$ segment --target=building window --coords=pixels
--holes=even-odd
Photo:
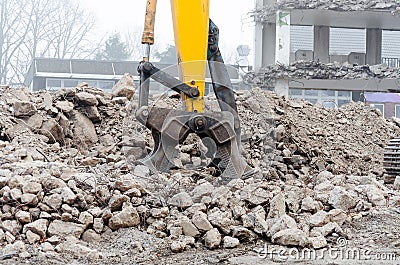
[[[57,90],[61,88],[62,87],[62,83],[61,80],[55,79],[47,79],[46,82],[46,89],[51,91],[53,90]]]
[[[290,89],[289,94],[291,97],[296,96],[302,96],[303,94],[303,90],[299,89]]]
[[[87,83],[89,87],[96,87],[97,83],[96,81],[91,81],[87,80],[89,81],[82,81]]]
[[[305,98],[305,100],[313,104],[317,104],[318,103],[318,99],[314,98]]]
[[[400,105],[395,105],[395,116],[396,118],[400,118]]]
[[[76,87],[78,85],[78,81],[76,80],[63,80],[64,82],[63,87],[69,87],[67,88],[72,87]]]
[[[111,91],[114,85],[114,82],[110,81],[99,81],[97,87],[102,89],[106,91]]]
[[[338,99],[338,107],[340,107],[346,104],[349,104],[350,101],[346,99]]]
[[[114,85],[114,81],[89,80],[68,79],[58,79],[50,78],[46,80],[46,89],[50,91],[57,90],[64,88],[76,87],[79,84],[84,82],[88,83],[89,87],[93,87],[102,89],[106,91],[111,91]]]
[[[352,100],[352,92],[348,91],[321,90],[312,90],[294,89],[290,89],[289,94],[291,98],[301,98],[314,104],[318,103],[322,105],[323,107],[328,108],[337,108],[342,106],[342,105],[350,103]]]
[[[318,96],[318,90],[305,90],[305,95],[308,96]]]
[[[335,91],[329,90],[324,90],[326,91],[321,91],[321,97],[335,97]]]
[[[372,106],[379,110],[382,114],[382,116],[386,116],[383,114],[385,113],[384,110],[384,104],[380,104],[374,103],[370,105]],[[396,109],[397,111],[397,108]]]
[[[327,100],[325,101],[324,101],[322,105],[323,105],[323,107],[327,108],[332,109],[336,108],[337,104],[336,104],[335,100]]]
[[[351,92],[347,91],[338,91],[338,97],[342,97],[351,98]]]

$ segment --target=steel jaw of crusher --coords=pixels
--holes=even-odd
[[[386,184],[387,183],[393,183],[396,176],[400,176],[400,138],[395,138],[397,139],[392,139],[385,148],[384,151],[383,165],[385,172],[387,176],[385,179]]]
[[[234,127],[234,118],[232,114],[226,111],[209,113],[196,113],[155,107],[150,111],[145,125],[152,130],[152,135],[154,139],[154,148],[150,154],[138,162],[143,164],[150,168],[153,172],[168,172],[174,165],[173,160],[178,154],[177,145],[183,143],[189,134],[194,133],[198,135],[201,139],[210,138],[215,142],[217,148],[215,156],[220,159],[218,166],[223,173],[221,177],[224,180],[228,180],[242,177],[248,166],[244,160],[240,155],[237,137]]]

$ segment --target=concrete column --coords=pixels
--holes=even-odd
[[[257,72],[263,65],[263,27],[261,23],[256,23],[255,27],[254,38],[254,68]]]
[[[290,63],[290,13],[287,11],[279,10],[277,11],[276,26],[276,41],[275,62],[276,64],[289,65]],[[279,96],[283,96],[288,97],[289,93],[289,83],[288,79],[280,79],[282,80],[277,80],[276,84],[275,91]]]
[[[258,71],[261,67],[262,69],[263,61],[263,55],[263,24],[262,22],[258,22],[256,21],[254,32],[254,67],[255,71]],[[255,0],[255,8],[256,10],[262,8],[264,4],[263,0]]]
[[[263,44],[262,65],[263,67],[269,65],[275,64],[276,39],[276,26],[275,24],[267,23],[269,24],[264,24],[263,29]]]
[[[274,23],[268,23],[256,22],[254,36],[254,66],[256,71],[261,68],[275,63],[275,54],[276,32],[276,27]],[[276,4],[276,0],[255,0],[255,9],[261,8],[265,6],[273,6]]]
[[[330,27],[328,26],[314,26],[314,61],[318,61],[322,63],[328,63],[329,61],[329,53],[330,31]]]
[[[382,30],[380,29],[367,29],[366,38],[366,64],[372,65],[379,64],[381,63],[382,57]]]

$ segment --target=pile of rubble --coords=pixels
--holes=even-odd
[[[122,140],[122,131],[125,106],[134,95],[133,81],[132,77],[126,76],[116,85],[113,93],[105,93],[101,90],[87,87],[87,84],[83,83],[79,87],[63,89],[54,93],[43,91],[32,94],[28,90],[12,89],[3,89],[0,98],[0,139],[21,146],[25,145],[29,148],[19,149],[16,157],[14,153],[10,156],[6,153],[0,153],[5,161],[16,162],[23,158],[25,161],[42,160],[49,162],[61,161],[73,166],[84,165],[95,165],[96,163],[122,159],[122,154],[118,152],[118,145]]]
[[[399,193],[381,183],[383,146],[390,137],[400,134],[399,126],[394,122],[388,122],[374,109],[357,102],[337,110],[328,110],[303,101],[287,100],[259,89],[237,92],[237,100],[243,129],[243,155],[249,164],[258,169],[258,173],[246,180],[234,179],[224,185],[205,167],[200,154],[201,144],[192,139],[181,146],[175,169],[168,173],[154,174],[145,166],[132,163],[150,150],[151,134],[130,116],[136,105],[129,103],[133,95],[132,79],[127,76],[109,94],[83,85],[76,88],[64,89],[54,93],[42,92],[32,94],[25,91],[8,89],[0,92],[0,230],[1,258],[16,256],[24,258],[41,254],[52,255],[56,252],[67,255],[99,259],[105,257],[91,245],[102,240],[103,236],[120,229],[132,227],[158,237],[168,244],[174,253],[190,248],[232,248],[261,239],[280,245],[320,248],[325,247],[337,237],[351,237],[351,233],[342,228],[343,224],[365,215],[374,207],[400,206]],[[157,103],[170,106],[174,99],[162,99]],[[393,185],[400,189],[400,179]]]
[[[252,15],[253,15],[256,21],[270,21],[276,14],[276,10],[285,10],[304,9],[302,10],[313,9],[327,10],[338,11],[390,11],[394,15],[399,15],[400,7],[399,3],[394,1],[386,0],[374,0],[370,1],[358,0],[357,1],[351,0],[335,0],[331,1],[323,0],[298,1],[288,0],[284,0],[277,3],[265,6],[262,8],[254,11]]]
[[[277,79],[285,78],[294,79],[327,79],[331,80],[342,79],[378,79],[389,78],[397,79],[400,74],[399,68],[392,68],[384,64],[376,65],[361,65],[346,63],[323,63],[311,61],[298,61],[292,63],[288,66],[278,64],[265,67],[256,72],[251,72],[246,75],[245,78],[246,83],[257,85],[261,87],[273,87]]]

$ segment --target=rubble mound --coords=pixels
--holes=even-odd
[[[255,10],[253,13],[256,21],[270,21],[276,14],[276,10],[283,10],[304,9],[302,10],[313,9],[340,11],[386,11],[390,12],[394,15],[399,15],[400,6],[398,2],[387,0],[375,0],[369,1],[359,0],[355,1],[351,0],[342,0],[324,1],[320,0],[302,1],[284,0],[272,5],[268,5],[260,9]]]
[[[175,169],[168,173],[152,173],[146,166],[134,164],[135,160],[146,155],[152,146],[150,132],[130,116],[135,107],[130,101],[132,89],[114,89],[112,94],[82,85],[76,88],[63,89],[54,93],[45,92],[31,93],[24,90],[3,89],[0,93],[0,229],[1,258],[9,258],[16,256],[23,258],[53,253],[96,260],[110,258],[96,249],[95,244],[111,232],[126,228],[136,229],[159,238],[161,242],[168,244],[171,252],[180,252],[190,248],[232,248],[262,239],[279,245],[319,248],[325,247],[337,237],[352,237],[350,232],[342,228],[344,223],[360,218],[375,207],[400,206],[400,194],[379,180],[382,175],[382,155],[385,142],[393,136],[400,134],[397,124],[383,119],[378,111],[361,103],[355,103],[336,110],[330,110],[302,101],[288,100],[259,89],[237,92],[236,96],[242,124],[243,155],[248,163],[259,170],[255,175],[245,180],[235,178],[223,186],[203,163],[198,146],[193,138],[179,147],[181,154],[177,159]],[[177,103],[175,99],[165,98],[154,102],[166,106]],[[145,248],[146,242],[137,242],[139,250]]]
[[[400,74],[399,69],[390,67],[384,64],[378,65],[361,65],[345,63],[323,63],[311,61],[298,61],[292,63],[288,66],[278,64],[265,67],[256,72],[251,72],[246,75],[245,78],[246,83],[256,85],[262,87],[273,87],[277,79],[283,78],[298,79],[325,79],[329,80],[348,79],[385,79],[390,78],[397,79]]]
[[[373,107],[364,105],[363,103],[358,102],[346,105],[339,109],[325,109],[321,106],[314,106],[302,109],[300,108],[292,109],[296,114],[289,115],[284,121],[290,131],[287,133],[289,142],[294,142],[302,149],[306,157],[311,154],[311,160],[321,159],[325,163],[318,169],[322,170],[326,168],[335,174],[351,174],[360,175],[372,173],[382,177],[382,165],[383,149],[387,144],[389,140],[395,137],[400,133],[397,125],[394,121],[390,122],[385,120],[380,112]],[[307,122],[300,123],[293,120],[307,112]]]

